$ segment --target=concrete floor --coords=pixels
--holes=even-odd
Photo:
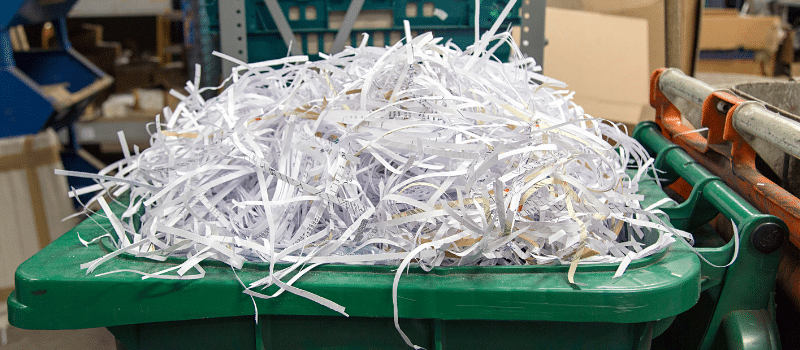
[[[5,346],[0,345],[0,350],[21,350],[38,349],[47,350],[51,349],[66,350],[112,350],[116,349],[114,337],[109,331],[104,328],[99,328],[76,330],[24,330],[12,326],[7,330],[8,342]]]

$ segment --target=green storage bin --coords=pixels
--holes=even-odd
[[[474,0],[412,0],[408,1],[392,0],[365,0],[362,11],[382,11],[391,18],[391,26],[366,29],[353,29],[349,46],[358,46],[362,32],[370,34],[369,45],[374,45],[376,32],[383,37],[383,45],[391,45],[392,31],[398,38],[404,36],[403,20],[408,20],[412,31],[419,32],[433,31],[434,35],[453,40],[456,45],[463,49],[474,43],[475,5]],[[324,52],[326,35],[331,44],[338,30],[329,28],[329,12],[334,11],[346,12],[350,1],[338,0],[297,0],[278,2],[293,32],[299,37],[302,49],[313,61],[320,58],[317,53],[309,53],[309,40],[316,40],[318,49]],[[245,0],[245,12],[247,32],[247,46],[249,63],[282,58],[289,52],[263,0]],[[479,24],[482,33],[492,26],[508,2],[500,0],[481,1],[481,13]],[[213,33],[219,33],[219,5],[217,0],[206,0],[206,8],[209,19],[209,30]],[[519,25],[519,0],[500,28],[504,30],[512,24]],[[435,16],[425,16],[423,11],[426,6],[441,9],[447,13],[447,18],[443,20]],[[509,46],[503,46],[496,51],[495,55],[506,62],[510,52]],[[416,17],[406,17],[406,7],[408,3],[416,6]],[[315,16],[306,18],[306,10],[310,6]],[[290,17],[289,12],[295,12],[299,14],[297,18]]]
[[[427,273],[415,267],[402,277],[399,288],[400,325],[414,343],[429,349],[500,348],[595,349],[636,349],[650,346],[667,348],[710,347],[744,341],[769,343],[777,334],[768,316],[780,250],[764,255],[751,243],[764,228],[787,229],[779,219],[759,213],[717,179],[660,136],[651,124],[636,128],[637,137],[655,151],[658,166],[669,170],[673,179],[679,175],[695,186],[690,199],[666,209],[677,228],[693,229],[704,255],[716,264],[725,264],[733,254],[733,242],[723,243],[716,233],[705,230],[702,221],[721,212],[738,224],[742,244],[736,264],[719,270],[702,263],[686,245],[677,243],[659,254],[633,262],[621,278],[612,279],[617,266],[606,264],[580,266],[575,278],[586,286],[569,285],[565,266],[438,267]],[[105,243],[82,247],[77,236],[90,239],[106,232],[88,219],[22,264],[16,272],[16,289],[9,298],[9,321],[17,327],[29,329],[68,329],[107,327],[127,349],[407,349],[394,327],[391,294],[394,266],[322,265],[303,277],[294,285],[327,298],[347,308],[349,319],[309,300],[287,293],[270,300],[257,299],[258,323],[254,322],[254,306],[227,265],[205,261],[206,278],[190,281],[142,279],[132,274],[88,275],[78,266],[112,250]],[[96,273],[128,268],[153,272],[178,264],[178,259],[154,262],[122,255],[97,268]],[[640,182],[645,207],[667,196],[652,179]],[[246,284],[267,275],[268,265],[246,264],[237,274]],[[98,216],[94,217],[106,230],[112,229],[108,221]]]

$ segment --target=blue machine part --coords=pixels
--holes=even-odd
[[[68,92],[75,93],[94,82],[97,77],[96,73],[78,61],[67,51],[60,51],[53,51],[37,52],[33,51],[25,52],[17,52],[14,54],[16,65],[19,69],[27,74],[27,76],[40,85],[60,84],[65,82]]]
[[[68,39],[66,24],[66,15],[78,0],[1,0],[0,5],[0,137],[34,134],[47,127],[58,129],[68,127],[72,136],[71,125],[81,114],[97,93],[113,83],[112,79],[73,49]],[[54,24],[59,45],[54,50],[35,50],[20,52],[13,52],[9,30],[14,26],[42,24],[49,21]],[[62,154],[62,160],[66,169],[89,172],[97,171],[78,155],[79,146],[71,136],[69,144]],[[55,85],[62,87],[49,90],[63,91],[52,95],[47,93],[45,87]],[[70,180],[70,186],[81,187],[92,183],[77,183]]]
[[[0,6],[0,30],[5,31],[11,26],[43,23],[54,20],[58,18],[64,18],[78,0],[3,0]]]
[[[42,124],[41,120],[31,116],[50,116],[55,112],[50,102],[41,94],[37,92],[37,87],[18,69],[14,67],[5,67],[0,72],[0,108],[2,108],[2,122],[0,122],[0,137],[4,137],[16,135],[34,134],[41,130]]]
[[[96,93],[111,84],[113,80],[74,50],[69,42],[66,27],[66,15],[77,0],[16,0],[4,2],[0,17],[0,57],[0,83],[2,115],[0,122],[0,137],[16,136],[36,133],[46,127],[53,127],[57,129],[67,126],[79,117]],[[13,52],[11,44],[9,30],[12,26],[23,24],[27,25],[51,21],[54,25],[60,47],[53,50],[35,50],[23,52]],[[43,87],[49,85],[60,85],[73,96],[49,96]]]

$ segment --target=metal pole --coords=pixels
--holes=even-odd
[[[294,34],[277,0],[264,0],[272,18],[276,25],[283,40],[293,55],[303,55],[302,47],[302,43],[298,42],[294,42]]]
[[[765,140],[789,154],[795,157],[800,157],[800,123],[787,118],[783,117],[776,113],[766,110],[760,103],[752,101],[748,101],[739,106],[734,112],[733,119],[733,127],[743,135],[751,135]]]
[[[247,39],[247,31],[244,0],[220,0],[218,4],[220,33],[220,49],[224,53],[245,62],[249,62],[248,58]],[[222,76],[226,77],[231,73],[234,63],[224,60],[222,61]]]
[[[543,67],[544,49],[546,42],[544,35],[545,23],[545,16],[546,0],[527,0],[521,2],[520,7],[522,15],[520,20],[521,28],[521,33],[520,37],[523,42],[519,43],[521,52],[530,57],[534,58],[537,64]],[[478,22],[475,26],[479,26]]]
[[[346,43],[350,40],[350,35],[354,24],[364,4],[364,0],[352,0],[349,6],[342,24],[335,38],[330,54],[334,54],[343,51]]]
[[[658,83],[660,90],[669,98],[678,97],[687,101],[701,108],[703,103],[708,96],[717,90],[704,82],[691,78],[678,69],[674,68],[669,68],[660,75]],[[688,114],[683,116],[696,128],[701,126],[700,114]]]

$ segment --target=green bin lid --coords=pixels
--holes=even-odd
[[[428,273],[413,267],[401,278],[399,288],[399,317],[453,320],[519,320],[634,323],[663,319],[682,313],[698,302],[701,284],[699,259],[684,244],[673,244],[665,251],[632,263],[622,277],[613,279],[617,264],[580,265],[575,280],[586,285],[577,287],[568,283],[566,266],[437,267]],[[154,272],[179,264],[180,260],[158,262],[123,255],[106,262],[89,275],[78,266],[110,252],[108,247],[97,243],[84,248],[77,237],[89,240],[113,229],[107,219],[94,215],[101,228],[89,219],[83,222],[19,266],[16,272],[16,290],[8,299],[10,324],[27,329],[72,329],[250,315],[255,313],[252,298],[242,293],[243,289],[230,267],[221,263],[204,262],[205,278],[190,281],[145,279],[131,273],[120,273],[101,276],[93,275],[114,270],[127,269]],[[395,266],[322,265],[296,281],[295,286],[324,297],[344,306],[350,316],[392,317],[392,286]],[[339,315],[325,307],[288,292],[272,299],[255,299],[260,314],[287,315]],[[251,263],[236,272],[245,284],[267,276],[268,265]],[[645,195],[643,207],[667,197],[653,180],[642,180],[639,193]],[[267,289],[268,293],[277,290],[274,286]],[[114,208],[120,212],[124,209],[118,205]]]

